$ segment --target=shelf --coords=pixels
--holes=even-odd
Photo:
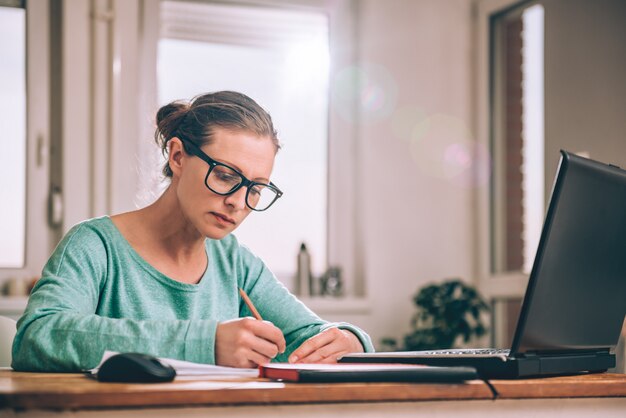
[[[310,309],[317,314],[321,315],[328,314],[368,314],[371,310],[371,301],[366,298],[344,297],[299,297],[300,300]]]

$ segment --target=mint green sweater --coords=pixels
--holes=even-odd
[[[215,336],[217,324],[221,321],[252,315],[238,293],[238,287],[243,288],[254,302],[261,316],[281,329],[287,342],[287,350],[274,361],[284,361],[305,340],[323,330],[334,326],[350,330],[358,336],[366,351],[373,351],[371,339],[360,329],[345,323],[329,323],[322,320],[299,301],[275,278],[262,261],[230,235],[221,240],[205,240],[209,266],[198,284],[182,283],[166,277],[141,258],[132,248],[107,216],[83,222],[73,227],[59,244],[44,268],[42,275],[32,292],[24,314],[18,322],[13,348],[13,369],[23,371],[78,371],[92,368],[98,364],[105,350],[121,352],[141,352],[163,357],[203,363],[215,363]]]

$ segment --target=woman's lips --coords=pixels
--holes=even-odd
[[[225,215],[215,212],[211,212],[212,215],[219,221],[230,224],[235,224],[235,221],[231,218]]]

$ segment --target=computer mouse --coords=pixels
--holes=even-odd
[[[102,382],[150,383],[167,382],[172,381],[176,375],[176,370],[169,365],[162,362],[157,358],[153,356],[139,353],[120,353],[112,356],[103,362],[97,373],[97,379]]]

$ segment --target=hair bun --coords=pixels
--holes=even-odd
[[[176,136],[178,129],[190,108],[189,103],[182,101],[174,101],[160,108],[157,113],[156,118],[156,123],[155,140],[156,142],[162,150],[163,154],[166,155],[167,143],[173,136]]]
[[[182,101],[175,101],[161,107],[158,111],[156,117],[157,126],[161,126],[163,122],[168,121],[172,119],[176,119],[184,115],[190,107],[189,103]]]

